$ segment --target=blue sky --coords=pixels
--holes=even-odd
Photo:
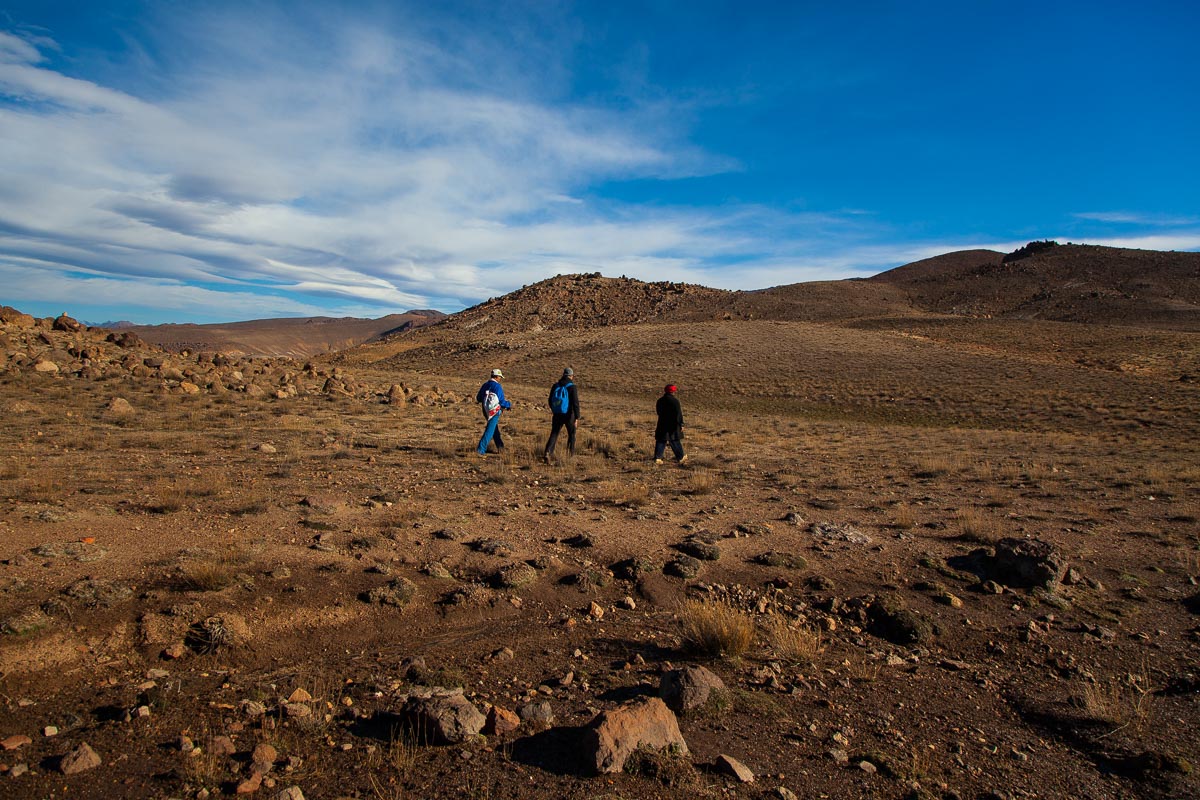
[[[975,246],[1006,250],[1042,238],[1154,249],[1200,250],[1200,61],[1192,53],[1200,3],[1174,2],[745,2],[177,2],[0,0],[0,302],[42,316],[64,312],[88,321],[209,322],[296,315],[375,316],[427,306],[450,312],[561,272],[591,272],[740,289],[867,275],[927,256]]]

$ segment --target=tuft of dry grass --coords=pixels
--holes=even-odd
[[[751,617],[723,602],[689,600],[683,604],[678,613],[684,648],[712,657],[736,658],[745,653],[753,643],[755,628]]]
[[[160,481],[151,488],[151,499],[147,502],[145,507],[147,511],[160,514],[173,513],[182,509],[186,502],[188,495],[184,488],[174,483],[168,483],[164,481]]]
[[[961,509],[955,516],[955,521],[960,531],[959,538],[987,545],[992,545],[1004,536],[1004,532],[997,519],[976,509]]]
[[[780,658],[793,663],[808,664],[813,663],[824,650],[822,637],[818,631],[790,624],[782,618],[772,617],[766,626],[767,639],[774,653]]]
[[[717,476],[712,470],[704,467],[697,467],[690,470],[688,475],[686,491],[690,494],[695,495],[701,495],[710,493],[716,488],[717,482]]]
[[[1115,679],[1085,684],[1081,694],[1083,712],[1092,720],[1111,725],[1119,729],[1131,728],[1141,730],[1147,727],[1153,717],[1154,707],[1154,697],[1144,682],[1145,676],[1127,675],[1124,681]]]

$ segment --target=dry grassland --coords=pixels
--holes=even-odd
[[[211,797],[236,791],[255,743],[275,745],[274,788],[299,784],[307,797],[759,797],[781,785],[809,797],[1180,797],[1200,795],[1192,765],[1199,759],[1200,387],[1180,377],[1200,373],[1196,335],[1035,323],[894,321],[854,327],[782,322],[724,322],[513,334],[491,343],[438,341],[394,355],[369,347],[338,359],[365,382],[407,384],[470,399],[492,366],[503,366],[514,409],[503,417],[504,455],[474,456],[482,418],[471,401],[374,404],[319,394],[285,399],[163,395],[152,382],[57,379],[28,373],[0,377],[0,738],[27,732],[34,743],[0,755],[0,765],[31,767],[20,779],[0,774],[7,796],[138,797]],[[557,736],[634,696],[656,693],[661,670],[703,662],[733,690],[730,706],[680,718],[695,771],[654,766],[598,780],[562,768]],[[461,685],[474,705],[515,710],[534,700],[550,702],[556,722],[454,747],[434,747],[393,723],[399,696],[430,682]],[[980,561],[1006,536],[1050,542],[1075,572],[1052,590],[985,585]],[[543,464],[548,386],[566,364],[575,366],[584,414],[574,458],[560,436],[555,464]],[[687,464],[652,464],[653,403],[664,382],[678,382],[686,419]],[[54,760],[85,739],[105,759],[92,781],[54,774]],[[744,761],[760,778],[738,785],[709,767],[722,752]],[[663,570],[684,552],[704,552],[693,578]],[[214,756],[210,738],[230,735],[238,757]],[[118,420],[104,410],[119,395],[136,409]],[[884,596],[900,597],[903,608],[883,617]],[[177,745],[183,735],[203,747],[193,756]],[[306,714],[285,702],[304,688]],[[412,597],[381,592],[407,580]]]

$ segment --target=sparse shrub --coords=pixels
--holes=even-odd
[[[1154,711],[1154,697],[1149,690],[1147,674],[1143,673],[1139,675],[1129,674],[1122,680],[1115,679],[1086,684],[1083,688],[1080,700],[1083,712],[1093,721],[1124,728],[1142,729],[1149,723]]]
[[[960,531],[959,538],[968,541],[976,542],[990,546],[1003,537],[1004,532],[996,519],[975,509],[962,509],[956,515],[955,519]]]
[[[700,495],[707,494],[713,491],[717,483],[717,478],[713,471],[707,468],[701,467],[695,467],[689,470],[686,490],[689,494],[696,495]]]
[[[697,771],[689,758],[680,752],[677,747],[670,747],[659,750],[646,747],[639,747],[629,756],[624,766],[624,772],[654,780],[668,788],[680,790],[699,787],[699,779]]]
[[[146,510],[157,514],[173,513],[183,508],[186,501],[187,495],[184,489],[174,484],[161,484],[153,490],[154,497],[146,505]]]
[[[824,649],[821,635],[817,631],[791,624],[779,617],[772,617],[766,626],[767,638],[775,654],[782,659],[796,663],[806,664],[814,662]]]
[[[684,603],[678,614],[685,648],[712,657],[735,658],[745,653],[751,646],[754,636],[754,622],[748,615],[723,602],[698,601],[692,600]]]

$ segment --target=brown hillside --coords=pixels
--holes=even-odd
[[[322,353],[349,348],[393,333],[427,325],[447,316],[436,310],[415,310],[374,319],[314,317],[268,319],[216,324],[173,324],[149,326],[133,326],[133,330],[145,340],[173,351],[216,351],[238,355],[303,358]]]
[[[1003,257],[998,253],[982,250],[953,253],[910,264],[870,278],[870,282],[890,284],[906,290],[915,305],[934,312],[1104,324],[1135,325],[1192,330],[1200,329],[1200,253],[1162,252],[1083,245],[1059,245],[1019,258]]]

